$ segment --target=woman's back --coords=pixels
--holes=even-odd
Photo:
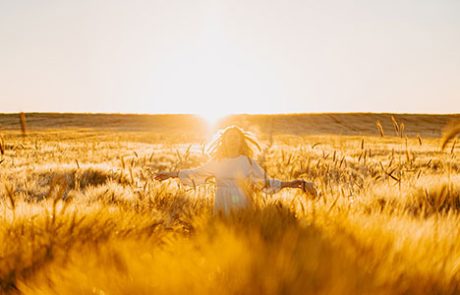
[[[243,155],[241,155],[233,158],[214,159],[199,168],[183,170],[180,171],[178,176],[183,183],[190,185],[199,185],[204,183],[211,177],[215,177],[216,185],[216,196],[214,209],[226,213],[235,208],[240,208],[247,207],[250,203],[249,197],[247,191],[248,187],[259,186],[260,188],[268,186],[274,191],[280,190],[281,185],[281,181],[272,179],[266,179],[263,169],[253,160]]]

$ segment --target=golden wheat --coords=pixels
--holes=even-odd
[[[392,119],[380,124],[393,125],[397,136],[334,135],[294,135],[275,131],[276,124],[258,127],[269,132],[258,135],[266,139],[264,148],[258,159],[271,177],[288,180],[301,178],[315,183],[320,194],[317,199],[308,198],[301,190],[286,189],[277,194],[253,192],[254,207],[225,217],[212,215],[212,198],[215,191],[214,184],[187,188],[174,179],[160,183],[153,180],[150,173],[162,170],[196,167],[208,160],[203,151],[203,138],[167,131],[162,133],[128,132],[122,128],[107,130],[47,130],[30,132],[24,139],[17,130],[6,130],[0,145],[5,152],[0,172],[0,293],[19,294],[210,294],[456,294],[460,292],[458,269],[460,262],[460,211],[460,166],[457,161],[458,149],[452,148],[449,155],[439,150],[439,138],[423,134],[410,136],[411,126]],[[375,133],[374,120],[370,120],[369,134]]]
[[[448,143],[458,135],[460,134],[460,123],[452,123],[450,124],[444,128],[442,137],[441,142],[441,150],[444,150]]]

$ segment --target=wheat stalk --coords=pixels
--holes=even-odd
[[[22,112],[19,114],[21,129],[22,135],[25,136],[26,134],[26,116],[24,112]]]
[[[0,136],[0,164],[4,161],[5,147],[4,140],[2,136]]]
[[[443,151],[451,140],[455,138],[456,136],[460,134],[460,123],[452,123],[448,125],[444,128],[444,129],[441,141],[441,151]]]
[[[376,122],[376,126],[379,132],[381,137],[384,137],[384,130],[382,125],[380,121],[378,119]]]
[[[3,155],[4,155],[5,151],[4,140],[2,136],[0,136],[0,154]]]

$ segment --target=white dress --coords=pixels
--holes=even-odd
[[[233,209],[240,208],[244,208],[248,206],[250,202],[244,188],[245,184],[251,184],[273,193],[281,189],[281,180],[267,178],[263,169],[253,160],[243,155],[241,155],[234,158],[216,159],[211,160],[202,166],[194,169],[180,170],[178,174],[179,179],[185,184],[193,186],[205,183],[209,177],[215,177],[216,185],[216,193],[214,205],[214,213],[221,212],[227,214]]]

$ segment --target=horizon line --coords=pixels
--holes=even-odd
[[[235,113],[227,114],[220,117],[223,118],[233,116],[240,116],[244,115],[251,116],[273,116],[282,115],[280,116],[289,115],[319,115],[323,114],[327,115],[334,114],[349,114],[354,115],[363,114],[386,115],[384,114],[409,115],[422,115],[445,116],[453,116],[460,115],[460,113],[420,113],[416,112],[412,113],[406,112],[385,112],[387,111],[379,112],[370,111],[368,112],[358,111],[356,112],[313,112],[271,113]],[[193,116],[202,117],[202,115],[197,113],[143,113],[125,112],[127,113],[119,112],[45,112],[39,111],[23,112],[19,112],[0,112],[0,115],[11,115],[23,113],[28,114],[64,114],[87,115],[149,115],[156,116],[160,115],[181,116]]]

